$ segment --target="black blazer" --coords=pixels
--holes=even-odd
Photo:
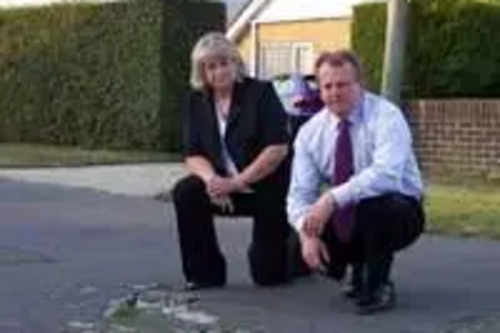
[[[241,82],[236,84],[233,92],[225,138],[224,139],[228,150],[238,170],[242,170],[254,161],[261,151],[267,146],[277,144],[288,144],[290,139],[287,130],[285,111],[271,83],[250,78],[246,78]],[[213,94],[209,89],[202,91],[192,91],[188,94],[182,111],[183,119],[184,153],[186,157],[200,155],[208,159],[219,175],[226,175],[222,154],[220,138]],[[288,182],[289,164],[288,158],[276,172],[253,186],[276,185]]]

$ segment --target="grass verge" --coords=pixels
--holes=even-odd
[[[73,147],[61,147],[40,145],[22,144],[0,144],[0,168],[27,167],[25,168],[44,167],[50,167],[98,165],[132,163],[161,162],[176,162],[181,160],[178,155],[164,153],[154,152],[120,151],[102,150],[89,150]]]
[[[469,185],[465,186],[451,185],[435,184],[429,186],[426,201],[426,208],[428,220],[428,231],[461,236],[477,236],[491,238],[500,240],[500,192],[498,186],[485,186],[487,185],[475,186]]]

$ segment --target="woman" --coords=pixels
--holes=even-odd
[[[246,76],[242,59],[234,45],[222,33],[212,33],[205,34],[197,43],[192,52],[191,90],[182,111],[184,118],[184,143],[185,163],[190,175],[176,184],[173,194],[184,274],[187,281],[186,290],[225,286],[227,277],[226,263],[216,238],[213,215],[243,215],[253,217],[254,221],[250,246],[248,252],[251,277],[255,284],[265,286],[277,285],[287,281],[287,236],[289,232],[287,221],[285,200],[288,183],[288,139],[285,113],[271,83],[256,80]]]

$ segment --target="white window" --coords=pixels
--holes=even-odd
[[[312,43],[279,42],[266,42],[260,44],[258,76],[262,78],[270,78],[282,74],[299,73],[306,74],[312,72],[313,50]]]
[[[311,43],[293,43],[292,46],[292,56],[293,68],[294,72],[297,72],[303,74],[308,74],[312,72],[313,63],[313,49]]]

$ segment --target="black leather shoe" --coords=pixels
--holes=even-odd
[[[353,301],[357,301],[361,298],[362,294],[363,286],[363,266],[360,264],[355,264],[352,268],[352,272],[351,279],[350,283],[346,285],[342,288],[342,295],[346,300]]]
[[[358,310],[359,314],[363,315],[367,315],[388,310],[393,308],[396,303],[396,293],[394,284],[392,282],[388,282],[383,286],[376,291],[375,292],[363,295],[358,299]]]
[[[190,282],[186,282],[181,288],[181,291],[187,292],[211,289],[223,288],[226,284],[224,282],[220,283],[202,283],[194,282],[188,281]]]

